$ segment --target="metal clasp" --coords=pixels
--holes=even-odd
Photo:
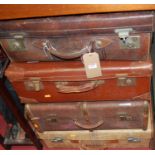
[[[24,82],[24,83],[26,90],[31,91],[39,91],[43,89],[43,84],[40,80],[39,78],[32,78],[28,80]]]
[[[118,114],[120,121],[134,121],[135,119],[134,120],[133,116],[127,114],[127,113],[121,112],[123,113],[118,113]]]
[[[135,49],[140,48],[140,36],[130,36],[132,35],[128,34],[134,30],[132,28],[129,28],[125,29],[117,29],[116,28],[115,33],[117,33],[120,39],[120,48],[125,49]]]
[[[136,78],[131,77],[133,78],[127,77],[118,77],[117,81],[117,85],[120,86],[124,87],[125,86],[135,86],[136,84]]]
[[[138,143],[142,141],[140,138],[130,137],[128,138],[128,142],[134,143]]]
[[[51,142],[58,143],[63,143],[64,139],[60,137],[55,137],[51,139]]]
[[[14,51],[25,51],[26,49],[24,41],[24,36],[21,34],[17,34],[13,36],[13,39],[9,39],[7,40],[9,48],[9,50],[13,52]]]

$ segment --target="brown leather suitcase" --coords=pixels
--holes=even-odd
[[[124,129],[104,130],[96,130],[90,131],[86,130],[72,131],[47,131],[42,133],[36,132],[37,135],[41,140],[44,145],[52,149],[125,149],[133,149],[137,148],[141,149],[148,148],[146,149],[151,148],[150,144],[154,133],[154,129],[152,113],[152,108],[149,107],[149,114],[147,128],[146,130],[138,129]]]
[[[79,59],[85,53],[94,51],[99,53],[101,59],[108,60],[144,60],[148,58],[150,48],[151,32],[154,31],[154,12],[144,12],[116,13],[83,15],[69,16],[53,17],[33,19],[28,19],[5,21],[0,21],[0,40],[4,49],[9,57],[13,61],[51,61],[70,60]]]
[[[94,78],[87,78],[83,64],[80,62],[56,62],[58,63],[51,62],[29,63],[11,63],[6,70],[5,74],[12,83],[13,86],[21,100],[22,103],[41,103],[62,102],[85,101],[113,100],[124,100],[147,99],[150,97],[150,81],[152,73],[152,64],[149,59],[146,61],[106,61],[101,63],[102,76]]]
[[[74,102],[70,103],[68,102],[64,103],[36,104],[27,104],[25,107],[25,114],[28,120],[36,130],[40,132],[48,131],[52,131],[85,130],[94,130],[117,129],[141,129],[146,130],[148,122],[148,110],[149,102],[140,100],[141,101],[111,101],[89,102]]]

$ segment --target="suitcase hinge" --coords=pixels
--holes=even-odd
[[[117,29],[116,28],[115,33],[117,33],[120,39],[120,48],[125,49],[135,49],[140,48],[140,36],[130,36],[132,35],[128,34],[134,30],[131,28],[128,28],[124,29]]]
[[[22,34],[15,34],[13,37],[13,39],[9,39],[7,40],[10,51],[25,51],[26,49],[24,42],[24,35]]]

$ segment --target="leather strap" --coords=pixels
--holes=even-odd
[[[84,84],[78,84],[78,82],[76,82],[74,83],[79,85],[74,86],[76,85],[70,85],[71,82],[57,82],[55,83],[56,87],[58,90],[58,92],[63,93],[77,93],[89,91],[96,88],[98,86],[104,83],[102,82],[104,81],[87,81],[89,82],[84,82]]]
[[[96,128],[102,125],[104,122],[105,121],[101,120],[98,122],[94,124],[82,124],[77,121],[79,120],[74,120],[75,125],[79,127],[84,129],[91,130]]]

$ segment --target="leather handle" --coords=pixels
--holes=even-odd
[[[76,120],[74,120],[75,125],[79,127],[84,129],[91,130],[96,128],[102,125],[104,122],[105,121],[101,120],[98,122],[94,124],[82,124],[80,123]]]
[[[54,48],[50,42],[51,41],[46,41],[46,43],[44,43],[43,51],[44,50],[46,52],[50,53],[50,54],[62,59],[73,59],[81,57],[83,54],[89,52],[89,49],[88,48],[84,48],[80,50],[76,50],[71,52],[65,52],[59,51]]]
[[[102,84],[103,84],[104,81],[102,80],[103,81],[97,80],[99,81],[94,81],[86,82],[83,84],[79,84],[76,82],[74,83],[79,85],[74,86],[76,85],[68,85],[72,83],[73,82],[57,82],[55,83],[56,85],[57,90],[58,88],[58,92],[65,93],[77,93],[89,91],[96,88],[98,86]]]
[[[83,150],[98,150],[102,148],[103,149],[104,149],[104,145],[100,144],[101,145],[97,144],[94,144],[96,143],[92,141],[90,144],[86,144],[81,142],[80,145],[80,149]],[[92,143],[92,144],[91,145],[91,143]]]
[[[53,50],[49,50],[49,53],[59,58],[64,59],[75,59],[80,57],[85,53],[87,52],[85,50],[75,51],[68,53],[64,53],[57,51]]]
[[[83,48],[81,50],[77,50],[70,52],[66,52],[58,51],[58,50],[54,48],[50,42],[50,41],[47,40],[44,44],[43,49],[44,51],[50,53],[50,54],[63,59],[73,59],[81,57],[84,53],[93,52],[97,49],[102,49],[106,47],[110,44],[111,44],[111,40],[103,39],[98,39],[90,41],[88,45],[87,45]]]

